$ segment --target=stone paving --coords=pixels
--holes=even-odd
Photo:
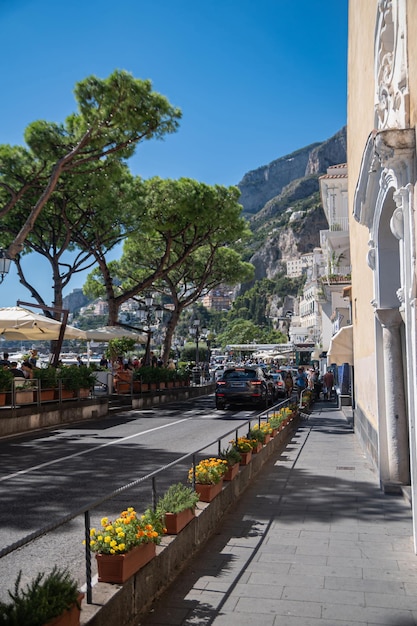
[[[386,495],[380,490],[376,473],[364,454],[344,414],[329,403],[317,403],[308,420],[304,421],[281,454],[269,462],[243,495],[234,510],[226,515],[223,523],[199,554],[140,622],[141,626],[250,626],[257,624],[264,626],[406,626],[417,625],[417,558],[414,553],[410,505],[400,496]]]

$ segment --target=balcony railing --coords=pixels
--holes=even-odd
[[[349,229],[349,218],[347,217],[334,217],[329,220],[329,230],[332,231],[348,231]]]

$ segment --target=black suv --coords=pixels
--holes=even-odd
[[[265,407],[272,403],[273,397],[273,386],[260,367],[241,367],[237,366],[235,367],[226,369],[222,377],[216,382],[215,399],[217,409],[225,408],[226,404],[254,404]]]

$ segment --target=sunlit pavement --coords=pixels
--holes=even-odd
[[[380,490],[377,476],[362,450],[344,414],[331,402],[318,402],[308,419],[303,421],[283,452],[267,464],[223,522],[218,531],[155,606],[141,625],[184,625],[247,626],[259,623],[263,626],[333,626],[372,625],[407,626],[417,624],[417,559],[413,548],[411,509],[401,496],[386,495]]]

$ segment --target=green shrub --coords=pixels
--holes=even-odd
[[[156,508],[156,514],[162,518],[167,513],[179,513],[184,510],[189,509],[193,509],[199,500],[199,495],[191,488],[186,486],[181,483],[177,483],[170,486],[166,493],[158,500]]]
[[[9,369],[0,368],[0,390],[1,392],[10,391],[12,385],[13,375],[10,371]]]
[[[52,619],[60,615],[66,610],[70,609],[73,604],[77,602],[79,594],[77,582],[72,578],[66,569],[59,570],[55,565],[50,574],[40,573],[24,590],[20,586],[22,572],[20,571],[14,586],[14,592],[8,592],[12,602],[8,604],[0,601],[0,626],[42,626]]]

